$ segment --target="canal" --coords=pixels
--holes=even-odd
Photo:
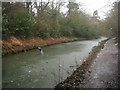
[[[69,76],[70,76],[75,69],[82,64],[87,56],[94,46],[98,45],[99,42],[106,39],[107,38],[101,37],[100,39],[88,40],[71,42],[67,43],[63,43],[49,46],[43,48],[44,53],[45,54],[41,55],[39,50],[37,49],[31,50],[27,52],[20,53],[12,55],[9,55],[2,58],[2,78],[3,88],[54,88],[55,85],[64,80]]]

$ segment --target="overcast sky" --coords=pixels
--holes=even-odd
[[[87,13],[91,15],[93,15],[93,12],[96,10],[98,10],[98,14],[102,20],[103,19],[106,17],[106,12],[107,14],[113,5],[113,2],[117,1],[115,0],[76,0],[76,2],[78,2],[82,5],[79,7]],[[64,12],[68,10],[67,8],[62,8],[62,12],[63,10]],[[69,0],[62,0],[67,2]],[[73,1],[75,0],[70,0]]]
[[[109,12],[109,11],[113,5],[113,2],[117,1],[115,0],[78,0],[76,1],[81,1],[82,4],[83,2],[83,6],[82,6],[86,11],[87,12],[91,14],[92,15],[95,10],[98,10],[98,14],[100,17],[101,18],[105,18],[106,13]]]

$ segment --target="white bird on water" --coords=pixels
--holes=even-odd
[[[41,47],[38,47],[38,49],[39,49],[41,54],[43,54],[43,51]]]

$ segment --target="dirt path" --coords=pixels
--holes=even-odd
[[[97,56],[93,61],[88,71],[85,75],[85,79],[79,87],[82,88],[117,88],[118,86],[118,80],[117,82],[118,78],[118,49],[116,45],[115,44],[115,40],[113,39],[109,39],[111,40],[108,40],[105,44],[103,49],[99,52]]]

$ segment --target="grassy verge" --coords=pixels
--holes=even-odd
[[[55,90],[62,89],[73,90],[73,88],[78,88],[79,84],[85,79],[84,73],[85,74],[91,64],[92,60],[96,57],[98,52],[103,48],[104,48],[104,45],[108,39],[106,40],[105,40],[99,43],[99,45],[94,47],[93,48],[91,52],[91,54],[90,52],[88,57],[87,57],[85,62],[78,68],[77,69],[77,70],[73,72],[73,73],[70,77],[66,77],[68,78],[64,81],[55,86]]]
[[[25,52],[32,49],[35,49],[40,46],[41,47],[43,47],[55,44],[64,43],[76,41],[82,40],[86,40],[86,38],[80,38],[70,37],[72,38],[66,37],[54,38],[50,37],[49,39],[44,40],[38,37],[32,37],[25,39],[20,39],[13,36],[12,36],[6,40],[4,40],[0,41],[2,44],[2,54],[3,56],[11,54],[15,54],[21,52]]]

